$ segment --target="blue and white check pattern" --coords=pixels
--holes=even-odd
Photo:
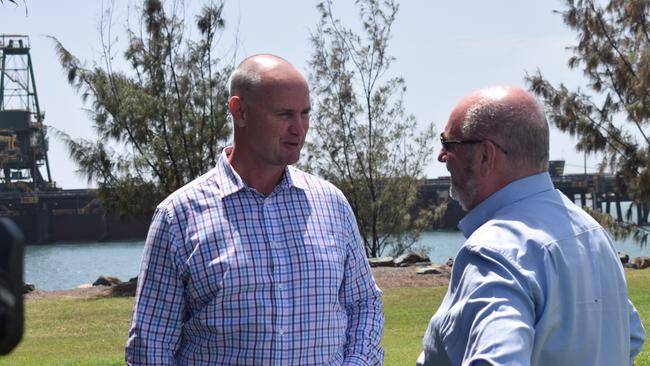
[[[270,195],[265,197],[246,185],[229,164],[224,150],[215,168],[170,196],[158,206],[151,224],[143,256],[126,353],[127,363],[132,365],[381,365],[384,351],[380,345],[383,323],[381,295],[369,269],[353,214],[342,193],[329,183],[288,166],[282,181]]]

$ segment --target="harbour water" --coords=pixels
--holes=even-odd
[[[25,282],[34,284],[38,289],[47,290],[55,290],[75,288],[81,284],[93,283],[100,275],[109,275],[125,281],[137,275],[144,245],[143,241],[131,242],[100,242],[68,244],[64,243],[39,246],[26,246],[25,251]],[[444,263],[447,258],[454,257],[463,240],[462,234],[456,231],[423,232],[419,241],[414,245],[414,249],[421,249],[426,251],[433,262],[438,263]],[[650,246],[641,247],[631,240],[616,242],[617,249],[628,254],[632,257],[644,255],[650,257]]]

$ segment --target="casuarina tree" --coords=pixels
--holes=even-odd
[[[422,230],[430,226],[431,210],[418,208],[416,198],[426,159],[431,156],[434,137],[433,124],[419,129],[415,118],[405,111],[403,99],[407,87],[404,78],[389,75],[394,58],[388,53],[392,27],[398,12],[398,4],[393,1],[356,0],[360,22],[358,32],[346,26],[335,16],[332,1],[319,2],[317,8],[322,19],[311,36],[313,52],[310,62],[310,81],[312,89],[313,109],[311,121],[314,132],[307,146],[308,160],[305,164],[317,174],[331,181],[343,191],[353,208],[368,256],[378,256],[387,251],[397,253],[413,245]]]
[[[188,32],[189,25],[178,14],[182,4],[177,1],[167,4],[159,0],[145,0],[141,5],[138,26],[129,26],[126,34],[128,42],[122,54],[124,61],[122,70],[117,70],[113,58],[113,42],[106,27],[102,34],[104,55],[101,61],[87,67],[55,39],[60,62],[67,75],[69,82],[89,105],[88,109],[97,137],[91,140],[76,139],[65,133],[60,133],[81,173],[89,180],[96,183],[105,208],[123,215],[150,215],[157,202],[167,195],[213,167],[220,153],[219,146],[224,144],[230,133],[227,108],[227,81],[234,61],[216,53],[215,48],[225,25],[222,15],[223,3],[209,4],[203,7],[193,23],[198,31]]]
[[[588,83],[585,88],[571,89],[563,84],[554,85],[545,78],[540,71],[527,77],[531,90],[544,100],[551,122],[560,130],[569,133],[577,138],[577,150],[590,154],[597,153],[602,154],[601,171],[608,170],[616,174],[619,183],[618,190],[629,195],[635,204],[642,205],[650,199],[650,142],[647,129],[650,118],[650,0],[611,0],[606,3],[589,0],[565,0],[565,9],[559,12],[565,23],[577,36],[577,44],[569,48],[573,52],[567,63],[570,69],[581,71]],[[618,238],[632,235],[642,243],[646,243],[648,230],[631,223],[631,208],[625,217],[616,222],[597,210],[591,210],[592,214],[606,224]]]

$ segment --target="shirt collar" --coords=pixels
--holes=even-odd
[[[486,222],[495,216],[499,210],[513,203],[530,196],[541,192],[554,189],[551,178],[548,172],[544,172],[516,180],[510,183],[491,195],[467,213],[463,219],[459,222],[458,227],[467,239],[473,232]]]
[[[228,159],[228,156],[233,147],[230,146],[223,149],[217,163],[218,179],[221,195],[221,199],[225,197],[244,189],[252,189],[243,180],[240,176],[233,168]],[[298,170],[291,166],[287,166],[284,171],[283,178],[274,190],[274,192],[294,187],[304,190],[308,189],[306,182],[301,177]]]
[[[306,191],[309,188],[307,184],[301,171],[292,166],[286,166],[284,176],[281,185],[285,183],[285,188],[289,187],[293,187],[301,189]]]
[[[241,190],[246,188],[247,186],[230,164],[228,159],[228,155],[233,147],[225,147],[222,151],[217,163],[218,179],[221,196],[223,198]]]

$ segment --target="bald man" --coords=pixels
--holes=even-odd
[[[245,59],[231,75],[229,107],[234,123],[234,144],[224,150],[215,168],[171,195],[157,207],[146,241],[126,351],[128,365],[379,365],[384,360],[380,341],[383,325],[381,294],[371,274],[353,214],[343,194],[331,184],[289,166],[298,161],[309,125],[310,99],[307,83],[302,75],[284,59],[271,55],[257,55]]]
[[[535,99],[524,90],[514,87],[494,87],[472,93],[461,101],[453,111],[440,137],[442,146],[437,160],[445,164],[451,175],[451,195],[469,212],[458,225],[466,238],[455,260],[447,294],[430,322],[424,337],[424,350],[417,361],[417,365],[482,365],[593,366],[632,365],[635,355],[640,352],[645,338],[645,333],[636,310],[629,300],[623,269],[609,235],[601,226],[554,187],[548,172],[549,130],[542,110]]]

